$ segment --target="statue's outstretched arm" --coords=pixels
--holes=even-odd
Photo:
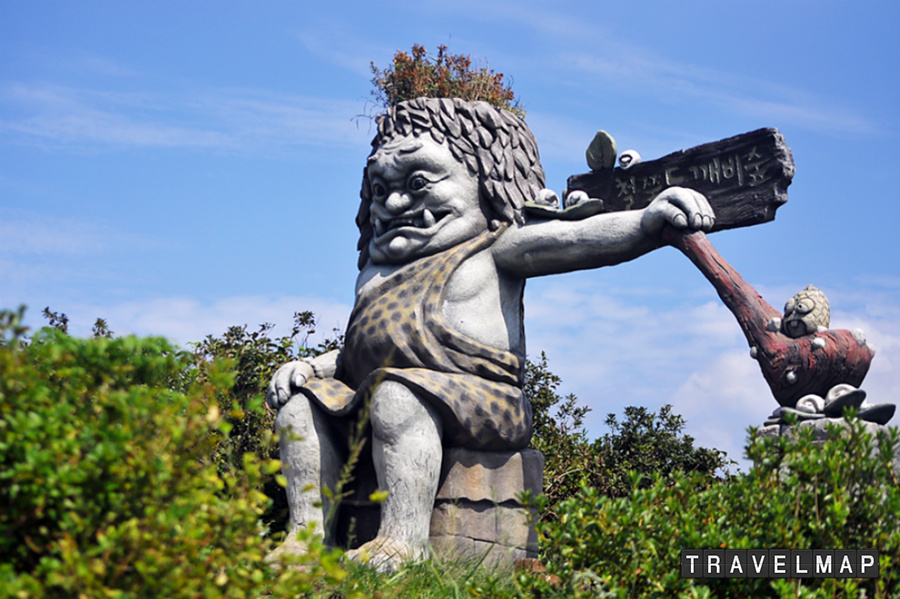
[[[539,220],[508,229],[493,247],[495,259],[501,269],[523,277],[539,276],[612,265],[631,260],[663,245],[660,236],[664,225],[669,224],[679,229],[710,231],[715,221],[714,214],[704,196],[696,191],[684,188],[673,187],[662,191],[645,209],[598,214],[579,220]]]

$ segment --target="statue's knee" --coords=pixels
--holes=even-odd
[[[312,431],[314,426],[311,402],[305,395],[298,393],[292,397],[286,404],[279,409],[275,419],[275,431],[283,440],[287,440],[287,436],[292,435],[297,435],[302,436],[307,435]]]
[[[432,421],[437,426],[439,422],[436,412],[424,401],[403,384],[392,381],[385,381],[376,388],[373,394],[370,409],[370,414],[374,435],[383,438],[392,438],[404,430],[418,423]]]

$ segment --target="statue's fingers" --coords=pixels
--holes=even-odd
[[[290,363],[278,369],[273,377],[269,387],[269,394],[273,397],[273,401],[277,403],[276,407],[280,407],[286,403],[290,397],[291,385],[291,381],[294,369]]]
[[[662,221],[668,223],[678,229],[682,229],[688,226],[688,211],[684,204],[684,199],[679,188],[671,188],[658,197],[659,201],[653,202],[653,209],[662,219]]]
[[[266,394],[266,401],[269,407],[273,409],[277,409],[280,407],[277,399],[277,395],[272,384],[270,384]]]
[[[275,381],[275,377],[273,376],[268,385],[266,395],[266,400],[269,406],[274,409],[278,409],[279,408],[277,392],[277,389]]]
[[[698,198],[696,196],[694,190],[687,188],[674,187],[669,190],[666,198],[670,204],[678,208],[682,211],[690,218],[700,209]]]
[[[687,198],[685,202],[684,209],[690,216],[691,225],[693,229],[708,231],[714,222],[714,213],[705,195],[695,190],[687,188],[685,189]]]
[[[698,212],[694,212],[691,219],[691,227],[696,230],[701,229],[703,224],[703,216]]]
[[[714,212],[710,203],[707,197],[703,194],[695,190],[692,190],[693,193],[702,213],[705,216],[714,217]]]
[[[685,229],[688,225],[688,221],[687,216],[684,211],[671,204],[666,204],[664,213],[667,222],[668,222],[677,229]]]

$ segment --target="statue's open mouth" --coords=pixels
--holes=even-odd
[[[429,229],[442,220],[449,212],[435,214],[435,213],[428,209],[424,209],[417,213],[401,215],[387,220],[375,217],[373,224],[376,235],[379,236],[394,230],[405,227],[410,227],[418,229]]]
[[[794,319],[785,320],[785,328],[787,333],[791,336],[795,338],[806,334],[812,332],[807,330],[806,324],[802,320]]]

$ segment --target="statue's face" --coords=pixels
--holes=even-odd
[[[782,323],[782,332],[792,338],[796,338],[815,333],[820,329],[827,329],[830,323],[830,312],[829,303],[824,293],[816,287],[810,285],[799,292],[786,303]]]
[[[815,308],[815,304],[812,298],[798,295],[787,302],[782,326],[786,335],[793,338],[796,338],[816,332],[816,324],[812,322],[811,315]]]
[[[480,201],[478,180],[464,164],[455,159],[446,145],[436,143],[429,137],[406,137],[381,146],[369,160],[367,174],[372,194],[370,217],[374,232],[370,247],[370,257],[374,263],[403,263],[448,249],[472,238],[487,229],[488,221]]]

